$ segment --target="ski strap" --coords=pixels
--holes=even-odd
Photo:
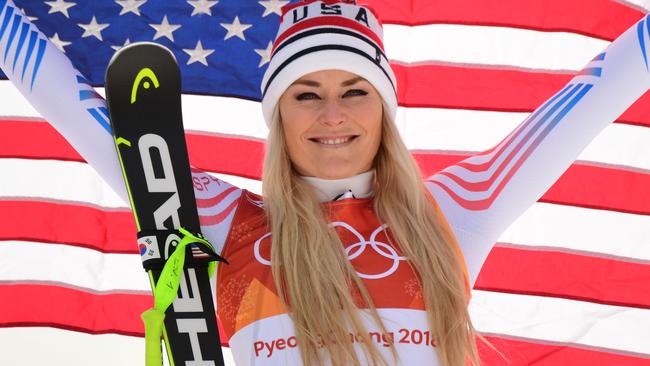
[[[217,261],[228,262],[216,253],[213,246],[199,234],[195,235],[183,228],[176,230],[163,230],[143,231],[138,233],[138,238],[143,264],[146,270],[162,265],[162,272],[154,288],[154,307],[142,313],[145,329],[145,356],[146,366],[162,366],[162,354],[161,343],[163,324],[166,311],[176,298],[185,263],[185,259],[188,245],[198,248],[206,255],[204,261],[209,261],[208,268],[208,273],[211,278],[215,274]],[[173,250],[170,256],[166,254]]]

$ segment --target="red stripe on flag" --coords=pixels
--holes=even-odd
[[[237,137],[207,134],[191,133],[186,133],[190,162],[192,166],[203,170],[227,174],[236,175],[247,178],[261,180],[264,157],[265,146],[263,141],[259,140]]]
[[[61,134],[57,131],[46,121],[25,120],[21,120],[14,117],[0,117],[0,136],[2,136],[2,142],[0,145],[0,157],[7,158],[53,159],[67,161],[85,161],[69,143],[65,140]]]
[[[39,284],[16,284],[12,285],[2,284],[0,288],[0,317],[0,327],[23,327],[27,326],[46,327],[51,327],[93,334],[115,334],[144,337],[144,329],[140,314],[153,306],[153,299],[152,295],[113,293],[106,294],[90,293],[85,291],[58,286]],[[222,341],[222,346],[227,346],[227,338],[219,325],[220,336]]]
[[[650,309],[650,262],[642,263],[620,259],[562,252],[560,247],[556,251],[551,248],[539,249],[522,247],[510,247],[498,243],[492,250],[482,268],[474,288],[480,290],[528,295],[559,297],[573,300],[586,301],[608,305]]]
[[[447,1],[413,0],[406,3],[402,0],[359,0],[358,4],[367,4],[379,13],[382,22],[414,26],[426,24],[456,24],[511,27],[547,31],[561,31],[582,34],[611,41],[644,16],[644,12],[616,1],[608,0],[584,0],[580,1],[546,0],[527,1],[511,0],[489,1]]]
[[[612,349],[604,349],[600,350],[587,347],[582,347],[575,345],[569,345],[561,343],[546,343],[533,340],[512,339],[495,335],[486,335],[485,338],[502,353],[505,358],[495,352],[482,342],[478,341],[479,351],[483,365],[498,366],[520,366],[541,365],[584,366],[605,365],[628,366],[646,366],[650,364],[650,359],[646,357],[623,354]]]
[[[91,293],[79,290],[57,286],[37,284],[22,284],[10,285],[2,284],[0,288],[0,298],[11,301],[0,301],[0,326],[50,326],[58,328],[79,331],[92,334],[100,334],[111,333],[135,336],[143,336],[144,332],[140,313],[153,306],[153,299],[151,295],[137,294],[122,294],[118,293],[102,294]]]
[[[573,74],[544,72],[538,71],[462,65],[412,64],[391,63],[397,79],[399,105],[406,107],[461,109],[512,112],[531,112],[556,93],[572,79]],[[650,91],[642,96],[624,113],[615,122],[650,127]]]
[[[134,254],[138,253],[135,222],[131,211],[108,210],[66,203],[48,202],[31,200],[26,201],[0,200],[0,221],[4,224],[0,225],[0,240],[18,240],[65,244],[87,248],[106,253],[123,253]]]

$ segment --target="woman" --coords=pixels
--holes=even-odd
[[[270,129],[263,178],[263,198],[216,180],[208,188],[222,193],[221,197],[237,195],[235,213],[203,231],[231,263],[218,267],[217,310],[238,365],[351,364],[453,365],[478,364],[475,332],[467,311],[469,292],[492,245],[507,226],[545,192],[596,135],[647,89],[648,78],[635,29],[627,32],[494,148],[469,158],[422,182],[419,170],[401,140],[394,124],[397,105],[395,76],[383,51],[381,26],[371,11],[350,1],[311,1],[285,6],[270,64],[262,82],[264,117]]]
[[[263,179],[264,199],[247,192],[242,193],[222,255],[232,264],[218,269],[217,310],[238,364],[320,364],[436,364],[435,348],[444,365],[462,364],[468,356],[477,363],[474,335],[467,311],[468,281],[453,235],[422,182],[419,170],[399,137],[394,122],[397,105],[395,78],[382,49],[381,27],[370,10],[348,3],[325,3],[319,1],[285,7],[273,57],[262,84],[264,114],[270,129]],[[397,348],[401,328],[421,334],[418,346]]]

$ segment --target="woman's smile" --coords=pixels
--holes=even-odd
[[[326,148],[339,148],[348,146],[354,142],[359,135],[343,135],[341,136],[331,136],[317,137],[309,138],[310,141],[314,142],[321,147]]]

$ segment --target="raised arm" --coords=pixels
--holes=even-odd
[[[490,150],[474,155],[434,175],[427,180],[426,185],[437,200],[456,234],[465,257],[473,284],[495,241],[512,222],[545,193],[586,147],[607,125],[618,117],[650,87],[650,22],[647,16],[620,36],[603,52],[596,57],[563,88],[538,108],[500,143]]]
[[[34,107],[75,149],[99,174],[102,178],[122,199],[125,206],[129,203],[111,131],[105,100],[98,94],[64,54],[10,1],[0,1],[0,14],[4,14],[3,19],[11,21],[10,26],[14,31],[0,34],[0,53],[5,56],[0,58],[0,67],[13,83]],[[241,190],[198,171],[193,173],[193,179],[203,234],[220,250],[227,234]],[[136,246],[134,239],[134,251]]]

